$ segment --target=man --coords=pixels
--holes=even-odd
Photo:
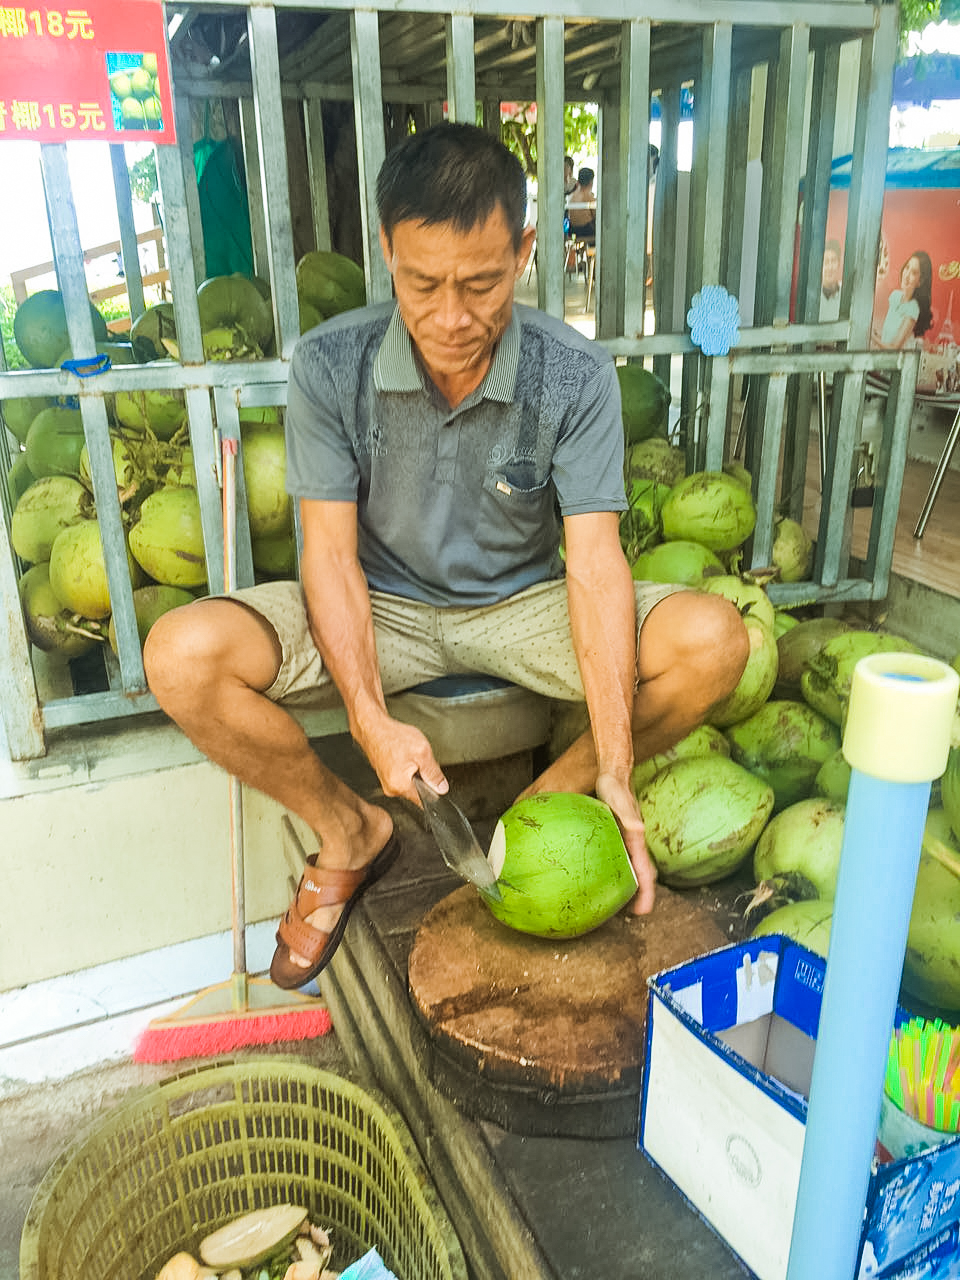
[[[833,239],[826,242],[822,261],[821,298],[819,312],[819,322],[827,322],[839,319],[841,286],[841,249],[838,241]]]
[[[270,975],[282,987],[300,986],[321,971],[337,948],[351,908],[396,857],[398,846],[389,809],[358,797],[322,765],[280,699],[332,680],[343,697],[352,734],[377,774],[385,794],[416,800],[415,773],[442,792],[447,784],[425,736],[388,715],[384,695],[448,672],[487,672],[564,699],[586,699],[592,728],[536,782],[535,789],[593,791],[611,806],[641,883],[635,909],[651,910],[655,877],[629,781],[635,746],[644,757],[680,739],[736,684],[747,657],[747,639],[736,609],[722,598],[649,585],[639,591],[643,638],[638,661],[634,587],[618,538],[618,514],[624,506],[619,388],[611,357],[573,330],[533,309],[513,306],[513,287],[525,268],[534,233],[525,224],[526,179],[518,162],[499,142],[472,126],[450,124],[409,137],[386,158],[377,182],[380,241],[397,300],[340,316],[303,336],[292,359],[287,415],[288,489],[299,503],[303,529],[302,584],[271,584],[195,603],[161,618],[148,636],[144,664],[158,702],[210,759],[303,817],[321,841],[281,926]],[[558,552],[563,529],[567,573]]]
[[[565,155],[564,160],[564,192],[565,196],[570,196],[576,188],[577,182],[574,172],[575,165],[573,157],[569,155]]]
[[[593,188],[595,176],[593,169],[583,166],[577,174],[577,184],[567,201],[567,210],[571,233],[582,239],[596,239],[596,195]]]

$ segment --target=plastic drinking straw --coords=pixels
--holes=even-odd
[[[960,678],[948,665],[920,655],[892,654],[865,657],[855,667],[842,751],[851,767],[838,880],[786,1280],[848,1280],[855,1274],[887,1060],[932,780],[944,773]]]

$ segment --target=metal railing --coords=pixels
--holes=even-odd
[[[755,565],[768,560],[774,516],[803,500],[798,478],[808,447],[814,378],[824,368],[833,374],[829,480],[824,486],[815,568],[808,583],[772,585],[771,596],[784,603],[883,598],[887,588],[915,373],[915,356],[868,351],[896,39],[896,6],[858,3],[672,0],[561,0],[530,20],[531,44],[512,49],[503,29],[514,20],[490,0],[453,14],[437,0],[411,14],[389,2],[355,10],[348,4],[206,2],[203,13],[244,14],[247,53],[222,76],[175,74],[174,93],[180,147],[156,148],[180,362],[114,368],[84,382],[61,370],[0,372],[0,400],[23,395],[77,395],[90,455],[94,494],[106,555],[119,659],[108,659],[109,690],[42,703],[17,600],[17,570],[5,524],[0,529],[0,702],[12,757],[43,755],[47,733],[154,709],[145,683],[112,461],[105,396],[123,389],[179,389],[185,393],[212,592],[218,589],[222,550],[217,434],[232,429],[231,403],[284,403],[287,368],[299,331],[287,139],[290,101],[295,103],[308,165],[310,198],[317,245],[329,243],[323,102],[353,100],[364,265],[370,301],[389,299],[392,285],[378,245],[374,186],[392,120],[414,111],[421,120],[441,117],[498,124],[500,97],[537,99],[538,217],[549,226],[563,227],[563,102],[583,98],[584,66],[596,74],[589,97],[599,105],[599,210],[596,300],[597,337],[617,356],[648,361],[661,376],[682,364],[680,419],[690,467],[718,467],[730,455],[735,407],[748,385],[743,425],[759,514],[751,551]],[[271,283],[277,354],[270,360],[240,364],[205,363],[195,288],[206,274],[198,195],[192,157],[192,103],[211,97],[235,98],[245,158],[255,271]],[[47,144],[40,152],[57,271],[74,355],[93,355],[94,339],[64,146]],[[721,284],[736,296],[747,283],[752,211],[747,161],[762,163],[751,325],[728,356],[705,358],[686,333],[685,306],[702,285]],[[892,377],[866,560],[850,555],[849,474],[860,431],[866,372],[887,370]],[[841,319],[825,326],[816,321],[831,158],[850,121],[853,154]],[[644,335],[649,133],[652,96],[659,96],[663,130],[654,222],[656,327]],[[563,316],[564,248],[561,235],[539,237],[537,277],[540,306]],[[693,84],[694,150],[687,214],[680,218],[677,142],[681,93]],[[114,169],[125,274],[138,273],[130,197],[116,150]],[[290,17],[324,18],[323,27],[281,56],[278,29]],[[852,104],[837,100],[841,59],[853,63]],[[803,183],[805,211],[796,254],[797,194]],[[253,570],[241,553],[241,575]]]

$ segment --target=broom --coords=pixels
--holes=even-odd
[[[249,977],[246,970],[242,792],[240,783],[232,774],[229,778],[230,816],[229,834],[232,871],[232,919],[233,971],[231,980],[202,990],[176,1013],[153,1020],[138,1039],[133,1056],[137,1063],[157,1063],[226,1053],[242,1047],[314,1038],[329,1032],[332,1024],[328,1010],[315,998],[280,990],[267,980]],[[222,463],[225,593],[233,591],[236,580],[236,478],[237,440],[225,437],[222,441]]]

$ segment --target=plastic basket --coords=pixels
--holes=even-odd
[[[35,1193],[21,1236],[20,1277],[24,1280],[148,1280],[181,1248],[196,1255],[200,1239],[236,1216],[261,1207],[292,1201],[308,1210],[312,1220],[331,1230],[334,1269],[341,1269],[374,1246],[399,1280],[467,1280],[462,1251],[403,1120],[381,1099],[335,1075],[287,1059],[275,1057],[199,1068],[137,1093],[81,1134],[50,1168]]]

